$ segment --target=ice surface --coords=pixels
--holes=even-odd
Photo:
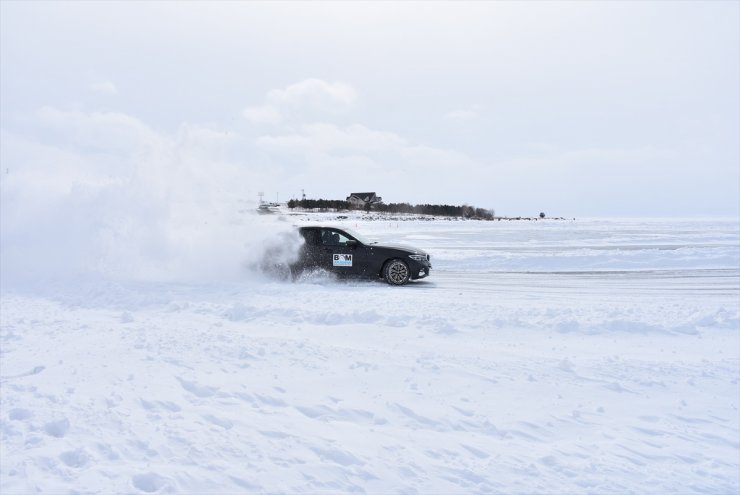
[[[0,319],[0,493],[249,493],[260,492],[323,493],[737,493],[740,489],[740,226],[737,220],[617,220],[494,222],[368,220],[359,214],[342,220],[329,214],[258,220],[283,225],[320,221],[346,225],[381,241],[403,241],[429,251],[433,265],[431,278],[399,288],[372,281],[338,281],[319,273],[292,284],[241,271],[227,279],[173,276],[174,264],[156,276],[107,271],[31,279],[3,274]],[[235,268],[251,256],[241,243]],[[234,215],[235,224],[248,229],[251,221]]]

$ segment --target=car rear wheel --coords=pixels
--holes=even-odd
[[[259,270],[268,277],[281,281],[291,281],[295,280],[296,276],[291,266],[285,263],[279,262],[275,262],[263,261],[259,266]]]
[[[383,273],[384,278],[386,282],[392,285],[403,285],[407,283],[410,277],[410,271],[408,265],[403,260],[397,259],[393,259],[386,263]]]

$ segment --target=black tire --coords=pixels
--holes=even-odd
[[[392,259],[386,263],[383,269],[383,277],[389,285],[404,285],[409,281],[411,272],[407,263],[400,259]]]

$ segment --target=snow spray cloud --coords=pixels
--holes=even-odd
[[[250,278],[247,268],[262,258],[265,247],[275,236],[290,229],[287,223],[253,214],[255,202],[246,200],[249,188],[258,184],[259,172],[228,157],[235,135],[185,124],[173,135],[158,133],[140,121],[124,114],[69,112],[46,108],[38,114],[47,131],[42,142],[3,131],[0,161],[3,167],[0,183],[0,257],[3,285],[42,279],[69,280],[92,274],[110,278],[156,281],[209,281]],[[282,245],[282,256],[288,259],[296,254],[298,243],[293,247]]]

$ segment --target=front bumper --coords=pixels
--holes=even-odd
[[[408,263],[410,271],[410,278],[413,280],[424,278],[430,275],[430,272],[432,267],[431,263],[427,260],[421,261],[410,259]]]

